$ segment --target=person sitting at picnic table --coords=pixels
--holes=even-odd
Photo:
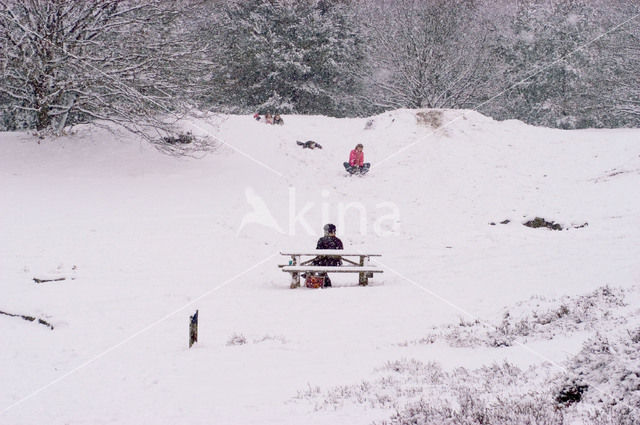
[[[343,242],[335,235],[336,231],[336,226],[330,223],[323,226],[324,236],[320,238],[317,243],[316,249],[336,249],[343,250]],[[322,266],[338,266],[342,265],[342,259],[329,256],[318,256],[313,261],[313,265]],[[324,287],[331,287],[331,281],[325,272],[318,275],[324,276]]]

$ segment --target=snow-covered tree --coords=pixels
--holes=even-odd
[[[609,126],[640,126],[640,88],[638,84],[640,80],[640,15],[640,5],[627,2],[621,0],[613,3],[607,24],[607,28],[616,28],[611,33],[596,44],[598,50],[599,66],[599,81],[593,81],[600,89],[602,104],[606,109]]]
[[[61,0],[0,0],[0,92],[4,98],[3,115],[26,116],[26,124],[41,130],[49,128],[60,131],[68,124],[97,119],[113,121],[146,134],[165,125],[158,114],[174,113],[184,109],[183,99],[187,98],[194,87],[183,77],[189,74],[185,69],[197,63],[193,57],[198,53],[189,34],[184,32],[184,20],[188,18],[190,8],[187,2],[153,0],[142,2],[127,0],[66,1]]]
[[[362,49],[353,20],[354,13],[347,2],[320,0],[295,1],[291,0],[241,0],[227,2],[219,7],[221,14],[212,24],[210,32],[217,34],[220,46],[214,53],[220,66],[214,73],[214,88],[217,92],[217,104],[224,106],[234,105],[236,109],[245,111],[252,110],[322,114],[342,116],[353,108],[354,96],[358,91],[359,85],[355,72],[362,58]]]
[[[503,59],[508,65],[501,78],[507,88],[511,87],[494,106],[494,109],[502,109],[518,118],[528,122],[554,126],[574,127],[577,113],[575,106],[579,101],[580,78],[584,68],[588,66],[586,52],[576,50],[589,36],[588,31],[580,31],[579,27],[585,25],[586,18],[580,14],[584,10],[582,5],[573,2],[561,2],[553,0],[526,0],[518,3],[518,9],[511,24],[510,35]]]
[[[622,48],[618,53],[622,55],[627,59],[619,69],[614,81],[620,82],[617,91],[619,102],[618,102],[615,109],[624,117],[628,117],[636,126],[640,126],[640,88],[638,84],[640,80],[640,32],[637,24],[631,27],[623,30],[626,35]]]
[[[533,124],[566,128],[617,126],[624,122],[619,106],[622,93],[629,93],[636,85],[630,82],[638,79],[638,64],[633,65],[633,42],[631,37],[621,29],[612,33],[608,31],[637,11],[637,6],[633,7],[623,0],[523,0],[518,2],[510,23],[502,29],[500,36],[500,56],[495,59],[504,64],[495,75],[506,91],[493,102],[483,107],[481,111],[498,118],[516,118]],[[625,30],[632,30],[636,26],[628,25]],[[617,117],[614,111],[620,112]]]
[[[483,20],[477,12],[477,1],[459,0],[378,0],[374,2],[362,2],[362,14],[365,32],[369,37],[368,50],[371,69],[376,69],[375,73],[365,76],[370,93],[370,100],[377,106],[383,108],[419,108],[468,107],[481,97],[487,81],[489,62],[488,33],[492,29],[490,23]]]

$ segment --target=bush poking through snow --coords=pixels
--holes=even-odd
[[[553,230],[563,230],[561,225],[552,221],[548,221],[543,218],[535,217],[535,218],[524,223],[523,224],[528,227],[535,228],[539,228],[544,227]]]
[[[175,156],[187,156],[198,157],[202,155],[202,153],[213,151],[220,145],[215,138],[213,140],[210,136],[200,137],[196,137],[190,132],[185,133],[179,133],[176,135],[169,135],[156,139],[151,140],[152,144],[159,150],[164,153]]]
[[[567,368],[568,372],[560,377],[556,383],[556,401],[562,406],[580,402],[596,405],[603,408],[609,408],[614,415],[619,415],[629,409],[636,411],[635,419],[633,423],[640,424],[640,336],[640,327],[632,332],[628,332],[615,338],[598,335],[586,341],[581,351],[571,359]]]
[[[375,380],[340,386],[324,391],[319,387],[309,385],[308,389],[299,391],[295,399],[312,401],[316,411],[327,409],[333,410],[348,406],[360,405],[364,408],[388,410],[391,416],[376,425],[551,425],[581,423],[593,425],[640,425],[640,416],[636,414],[640,409],[640,370],[640,347],[633,341],[640,332],[640,328],[614,344],[600,337],[587,342],[582,352],[570,360],[569,374],[554,374],[556,370],[548,362],[523,370],[507,362],[473,370],[458,368],[450,372],[443,370],[439,364],[432,362],[424,363],[414,359],[405,359],[389,362],[377,371],[380,376]],[[614,353],[625,352],[618,358]]]
[[[288,342],[286,338],[282,336],[266,335],[262,336],[264,337],[254,339],[253,342],[254,343],[272,342],[276,342],[281,344],[285,344]]]
[[[563,423],[563,415],[548,400],[541,396],[507,399],[499,399],[493,403],[488,403],[477,397],[473,396],[469,393],[463,393],[458,396],[457,405],[434,405],[423,400],[417,403],[410,405],[394,414],[388,421],[383,421],[380,425],[482,425],[486,424],[495,425],[557,425]]]
[[[391,416],[377,425],[522,425],[549,425],[587,423],[591,425],[640,425],[640,345],[640,329],[637,325],[640,312],[625,304],[625,296],[634,297],[640,288],[616,289],[604,286],[586,295],[547,300],[542,297],[535,297],[511,307],[498,327],[477,321],[463,320],[446,328],[439,336],[455,347],[508,346],[521,337],[551,339],[559,334],[586,331],[606,333],[608,338],[598,335],[588,340],[581,351],[567,362],[559,373],[556,365],[546,362],[522,370],[507,362],[472,370],[461,367],[448,372],[435,362],[424,363],[414,359],[404,359],[388,362],[375,372],[378,378],[349,385],[343,385],[325,390],[310,385],[308,390],[299,392],[295,399],[313,402],[315,410],[337,409],[349,406],[387,410]],[[617,337],[611,336],[611,330],[632,322],[634,328]],[[432,344],[436,338],[432,335],[415,343]]]
[[[588,385],[579,384],[574,381],[566,386],[560,389],[556,395],[555,400],[558,404],[567,406],[573,403],[580,402],[582,398],[582,394],[588,389]]]
[[[504,315],[501,323],[493,325],[487,322],[473,321],[461,321],[458,326],[450,325],[415,341],[404,344],[431,344],[439,340],[444,340],[452,347],[476,347],[480,346],[499,347],[510,347],[518,340],[526,341],[533,338],[550,340],[560,335],[578,331],[603,329],[612,324],[624,324],[627,320],[615,311],[626,306],[623,290],[604,286],[587,295],[561,298],[557,300],[547,300],[541,297],[535,297],[511,307]]]
[[[229,346],[239,345],[243,345],[247,344],[247,340],[245,336],[241,334],[233,334],[229,340],[228,340],[226,345]]]
[[[176,136],[172,135],[163,137],[162,139],[165,143],[172,144],[189,144],[193,143],[196,139],[190,131],[186,133],[181,133]]]
[[[365,381],[349,386],[340,386],[324,392],[317,387],[310,387],[307,391],[299,392],[296,398],[315,400],[315,410],[336,409],[346,405],[361,405],[368,408],[385,409],[394,414],[378,425],[469,425],[473,424],[510,425],[556,425],[562,423],[563,412],[557,408],[550,393],[529,390],[533,388],[539,388],[543,380],[534,369],[523,371],[509,363],[497,364],[474,370],[459,368],[449,372],[444,371],[437,363],[423,363],[414,359],[405,359],[386,363],[378,372],[383,376],[373,381]]]
[[[438,110],[430,110],[426,111],[421,111],[416,113],[416,119],[418,125],[427,126],[431,127],[435,129],[439,128],[442,124],[443,119],[443,115],[442,111]]]

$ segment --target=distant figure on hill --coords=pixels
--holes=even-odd
[[[303,147],[304,150],[306,148],[311,149],[323,149],[321,148],[323,147],[314,141],[310,140],[305,142],[297,141],[296,142],[297,144]]]
[[[363,144],[357,144],[355,148],[350,152],[349,161],[343,164],[346,170],[351,174],[364,174],[368,171],[370,167],[370,163],[365,163],[364,161]]]
[[[261,119],[261,117],[259,113],[257,111],[253,116],[253,117],[256,121],[260,121]]]
[[[343,250],[343,242],[335,235],[336,231],[336,225],[328,223],[323,228],[324,232],[324,236],[320,238],[317,243],[316,249],[336,249]],[[313,260],[313,264],[319,266],[338,266],[342,265],[342,261],[340,258],[336,258],[329,256],[318,256]],[[331,287],[331,281],[326,273],[319,273],[320,276],[324,276],[324,287]]]
[[[285,123],[279,114],[276,114],[273,119],[273,124],[283,125]]]
[[[273,118],[271,114],[272,113],[267,112],[265,115],[265,123],[268,124],[273,124]]]

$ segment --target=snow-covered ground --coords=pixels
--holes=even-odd
[[[640,326],[640,243],[640,129],[566,131],[532,127],[517,121],[498,122],[471,111],[439,111],[442,124],[436,131],[413,110],[398,110],[367,119],[337,119],[318,116],[284,116],[285,126],[267,126],[247,116],[205,116],[184,122],[184,128],[217,144],[214,150],[191,158],[166,155],[132,137],[91,126],[79,127],[73,135],[40,140],[26,133],[0,133],[0,312],[35,317],[34,322],[0,313],[0,424],[366,424],[387,419],[421,397],[428,401],[465,382],[496,396],[541,386],[547,377],[561,373],[595,333],[624,336]],[[325,222],[334,222],[346,249],[379,252],[383,273],[361,288],[353,274],[332,277],[334,288],[289,290],[289,277],[276,266],[289,260],[278,253],[287,248],[313,248]],[[373,165],[365,177],[348,177],[341,166],[356,143],[364,143],[365,160]],[[199,343],[188,349],[188,321],[199,310]],[[522,224],[536,217],[559,223],[565,230],[533,229]],[[518,381],[487,385],[486,376],[510,376]],[[322,150],[302,149],[295,141],[316,140]],[[599,381],[589,388],[591,394],[609,386]],[[36,283],[33,279],[63,278],[59,281]]]

